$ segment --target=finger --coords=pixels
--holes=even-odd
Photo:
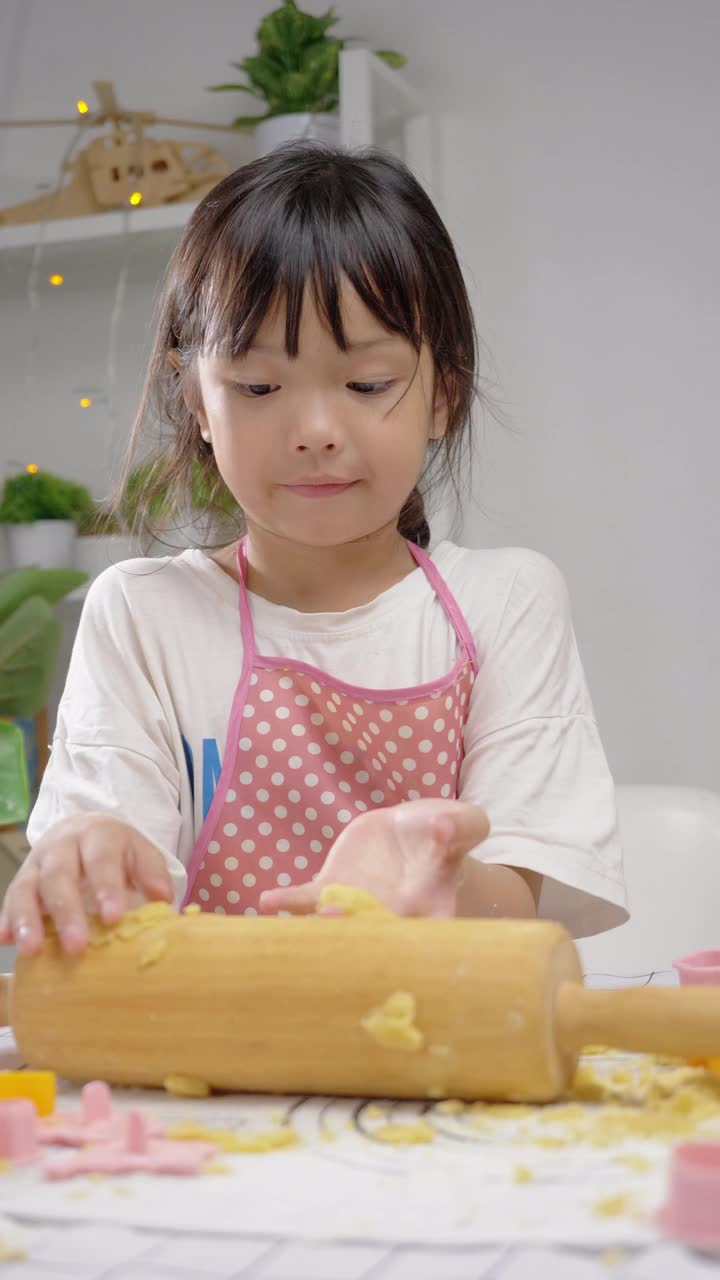
[[[10,941],[14,941],[22,955],[33,955],[41,948],[44,938],[44,932],[41,908],[37,892],[38,883],[36,874],[25,873],[14,881],[8,890],[4,910],[10,934]]]
[[[172,881],[166,860],[159,848],[136,829],[132,829],[124,854],[126,875],[130,883],[149,900],[163,900],[173,903],[174,893]]]
[[[319,899],[320,892],[315,883],[311,881],[303,885],[280,889],[266,891],[261,894],[259,903],[261,915],[275,914],[282,909],[298,915],[305,915],[314,913]]]
[[[486,812],[478,805],[456,801],[448,814],[438,815],[436,822],[441,818],[452,823],[452,832],[449,845],[450,853],[464,855],[486,839],[491,828]]]
[[[102,829],[98,831],[89,831],[82,839],[81,856],[82,870],[87,886],[86,904],[89,910],[97,909],[103,924],[110,925],[117,923],[128,909],[128,899],[122,841],[115,832]]]
[[[52,853],[47,855],[40,861],[38,869],[38,894],[41,905],[54,922],[64,949],[71,954],[77,954],[86,947],[89,937],[88,924],[80,890],[80,861],[75,840],[63,840],[55,846]]]

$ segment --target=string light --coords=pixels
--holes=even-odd
[[[64,282],[64,278],[61,274],[55,273],[56,274],[51,274],[48,278],[49,283],[53,286],[61,286]]]
[[[131,194],[129,198],[129,202],[131,205],[136,206],[140,204],[142,200],[142,193],[136,191]]]
[[[28,474],[34,474],[38,473],[39,469],[38,465],[33,463],[27,464],[25,469]]]
[[[93,403],[92,398],[88,397],[84,397],[80,399],[80,407],[85,408],[91,407]]]
[[[78,112],[82,115],[87,114],[89,110],[89,107],[87,102],[83,100],[78,100],[76,104]]]

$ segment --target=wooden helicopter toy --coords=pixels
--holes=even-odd
[[[0,120],[0,126],[19,126],[76,125],[82,130],[109,127],[104,134],[93,139],[73,157],[62,162],[57,186],[55,190],[0,210],[0,225],[13,225],[89,215],[134,206],[150,207],[199,199],[231,170],[220,152],[205,144],[167,139],[159,140],[147,137],[146,129],[157,124],[238,132],[237,126],[163,117],[153,112],[126,110],[118,105],[113,84],[108,81],[94,81],[93,85],[100,109],[91,113],[84,102],[77,105],[79,113],[74,119]]]

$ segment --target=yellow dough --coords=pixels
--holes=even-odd
[[[432,1128],[422,1120],[415,1123],[402,1124],[404,1123],[388,1124],[373,1130],[373,1137],[383,1142],[393,1145],[414,1145],[432,1143],[434,1136]]]
[[[166,952],[168,948],[168,938],[161,936],[151,940],[145,948],[139,958],[138,963],[138,968],[143,969],[157,962]]]
[[[385,908],[380,902],[369,893],[357,887],[341,884],[332,884],[324,887],[321,892],[318,904],[318,910],[332,907],[341,910],[344,915],[353,916],[370,914],[396,918],[394,913]]]
[[[414,1024],[416,1009],[414,996],[408,992],[398,991],[393,994],[381,1005],[361,1020],[361,1025],[376,1042],[384,1047],[407,1052],[417,1052],[422,1048],[424,1041],[422,1033]]]
[[[299,1137],[292,1126],[286,1125],[262,1132],[242,1134],[221,1130],[213,1130],[204,1126],[190,1122],[173,1126],[165,1131],[165,1137],[172,1140],[209,1142],[217,1146],[226,1154],[260,1154],[283,1148],[300,1145]]]
[[[184,1097],[204,1098],[210,1096],[211,1090],[207,1082],[196,1077],[179,1074],[170,1074],[164,1080],[163,1084],[166,1091],[174,1095]]]

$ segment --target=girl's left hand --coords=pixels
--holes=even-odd
[[[267,891],[261,895],[260,910],[265,915],[285,910],[298,915],[315,912],[322,889],[327,885],[338,883],[364,889],[390,910],[401,916],[454,916],[463,860],[466,854],[487,837],[490,828],[487,816],[479,806],[455,800],[425,798],[361,814],[346,827],[332,846],[322,870],[315,880],[299,886]]]

